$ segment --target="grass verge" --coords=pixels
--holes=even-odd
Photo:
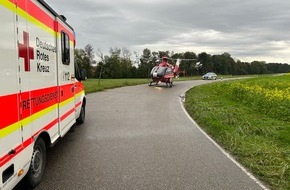
[[[290,85],[289,77],[267,77],[237,81],[226,81],[195,87],[187,92],[185,106],[188,112],[195,121],[212,137],[250,171],[273,189],[282,190],[290,189],[290,119],[281,113],[283,117],[276,117],[279,112],[282,108],[279,101],[268,96],[271,90],[271,88],[278,98],[279,88],[284,88],[284,92],[288,92]],[[288,96],[284,96],[283,103],[290,110]],[[276,114],[272,114],[267,111],[269,102],[271,102],[271,108]],[[256,85],[256,91],[249,87]],[[241,86],[246,87],[241,90],[236,88]],[[272,89],[278,85],[278,88]]]
[[[85,81],[83,81],[83,83],[85,87],[86,93],[90,93],[102,91],[109,89],[111,89],[126,86],[130,86],[149,83],[152,80],[149,78],[136,78],[138,79],[129,78],[131,79],[125,78],[121,79],[100,79],[102,80],[96,79],[89,79]],[[181,77],[178,79],[174,79],[174,82],[180,81],[193,80],[200,80],[201,78],[201,76],[194,76],[190,77]],[[225,78],[230,78],[234,76],[232,76],[219,76]]]
[[[85,81],[83,81],[85,87],[86,93],[89,93],[103,91],[109,89],[111,89],[126,86],[131,86],[136,85],[149,83],[149,79],[102,79],[101,78],[100,83],[98,79],[89,79]]]

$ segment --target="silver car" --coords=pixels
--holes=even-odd
[[[217,79],[217,75],[216,74],[212,72],[209,72],[204,75],[202,77],[203,80],[216,80]]]

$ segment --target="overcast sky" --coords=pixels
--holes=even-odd
[[[204,52],[211,54],[220,54],[227,52],[231,54],[233,58],[249,62],[256,60],[261,61],[280,63],[290,63],[290,0],[47,0],[45,1],[59,13],[67,16],[67,22],[72,25],[76,33],[77,39],[77,48],[84,48],[85,45],[90,44],[96,49],[100,49],[106,55],[111,46],[120,48],[125,47],[133,54],[134,50],[142,54],[143,49],[148,48],[152,51],[164,51],[168,50],[177,53],[181,52],[192,51],[197,54]]]

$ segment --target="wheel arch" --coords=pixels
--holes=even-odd
[[[85,96],[83,97],[82,106],[86,107],[84,106],[86,106],[86,97]]]
[[[51,144],[51,139],[48,133],[49,132],[44,131],[40,133],[35,140],[36,143],[37,139],[42,138],[45,144],[46,148],[47,148],[51,147],[52,143]]]

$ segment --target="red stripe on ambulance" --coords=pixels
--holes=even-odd
[[[18,110],[16,109],[10,109],[12,108],[19,107],[18,98],[18,94],[10,94],[12,95],[0,96],[0,101],[5,109],[0,109],[0,121],[1,119],[0,126],[0,130],[18,121],[19,119]]]

